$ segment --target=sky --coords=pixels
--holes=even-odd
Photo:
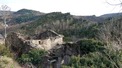
[[[120,5],[114,5],[115,4],[119,3],[121,1],[119,0],[0,0],[0,6],[2,5],[6,5],[10,7],[11,9],[11,11],[16,11],[24,8],[26,9],[30,9],[35,10],[46,13],[55,12],[60,12],[65,13],[69,12],[73,15],[85,16],[88,15],[94,15],[99,16],[104,14],[113,13],[122,12],[120,11],[122,8]],[[110,5],[110,4],[114,4],[112,5]],[[107,3],[111,3],[109,4]]]

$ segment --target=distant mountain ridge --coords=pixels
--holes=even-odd
[[[47,14],[51,14],[51,13],[45,13],[38,11],[27,9],[21,9],[15,12],[11,11],[10,10],[11,18],[9,21],[9,24],[14,23],[15,24],[27,22],[36,20],[37,19],[43,15]],[[103,22],[107,19],[111,18],[115,18],[120,17],[122,16],[122,13],[109,13],[111,14],[106,14],[99,16],[98,17],[94,15],[88,16],[80,16],[70,15],[77,19],[81,18],[87,20],[94,22],[102,23]],[[3,11],[0,11],[0,17],[2,15]],[[53,15],[53,11],[52,14]]]
[[[105,18],[112,18],[115,17],[113,18],[117,17],[121,17],[122,15],[122,13],[112,13],[108,14],[105,14],[100,16],[100,17]]]
[[[45,14],[45,13],[40,12],[38,11],[27,9],[21,9],[15,12],[9,11],[10,17],[9,22],[8,20],[8,24],[18,24],[26,22],[28,22],[38,19],[38,17]],[[0,13],[2,14],[2,10]]]
[[[94,15],[90,16],[74,16],[74,18],[81,18],[91,21],[101,23],[104,21],[105,21],[105,19],[101,17],[98,17]]]
[[[15,14],[23,14],[21,15],[26,14],[32,14],[37,15],[41,15],[46,14],[38,11],[26,9],[21,9],[14,13]]]
[[[20,27],[24,29],[29,29],[30,31],[30,27],[31,28],[36,30],[36,28],[44,28],[42,27],[46,28],[45,27],[49,29],[52,28],[53,25],[53,29],[57,28],[57,30],[60,26],[60,29],[64,28],[65,29],[63,26],[66,26],[66,30],[67,29],[70,28],[74,29],[74,26],[80,26],[76,28],[80,28],[82,25],[83,27],[85,26],[80,24],[85,23],[85,25],[89,23],[89,24],[94,23],[102,23],[112,18],[117,18],[122,16],[122,13],[114,13],[106,14],[99,16],[92,15],[90,16],[78,16],[72,15],[69,13],[56,12],[46,13],[41,12],[33,10],[27,9],[21,9],[15,12],[11,11],[10,10],[11,15],[10,17],[12,18],[8,19],[7,20],[7,24],[11,27],[13,28],[11,29],[15,29],[15,27],[17,27],[16,29],[19,29]],[[0,22],[3,23],[3,20],[0,16]],[[0,14],[2,14],[2,11],[0,11]],[[60,23],[61,25],[61,26],[59,25]]]

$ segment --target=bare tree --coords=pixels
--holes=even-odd
[[[102,24],[104,25],[102,25],[98,34],[99,39],[102,41],[106,42],[108,46],[109,45],[113,45],[112,46],[117,49],[122,49],[122,23],[120,22],[122,22],[121,18],[116,20],[111,20],[108,22]]]
[[[8,17],[10,14],[10,7],[9,7],[6,5],[2,5],[1,8],[1,13],[3,18],[4,26],[5,30],[4,37],[6,40],[7,32],[6,30],[7,26],[8,26],[6,21]]]
[[[112,3],[109,0],[106,0],[106,3],[112,6],[115,6],[115,7],[122,7],[122,0],[113,0],[113,2],[115,2],[115,3]],[[122,8],[120,8],[120,10],[118,12],[120,12],[122,10]],[[116,3],[117,2],[117,3]],[[115,8],[114,9],[115,9]]]

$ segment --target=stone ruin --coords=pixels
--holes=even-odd
[[[36,38],[25,39],[24,42],[31,46],[31,47],[36,48],[47,50],[50,50],[51,49],[58,44],[63,44],[63,35],[58,34],[55,32],[51,30],[48,30],[44,32],[39,34]]]
[[[29,38],[25,37],[18,33],[12,33],[7,36],[7,40],[6,42],[7,46],[9,46],[16,55],[14,56],[19,56],[23,53],[25,53],[29,51],[30,49],[35,48],[44,49],[48,51],[48,55],[44,56],[43,58],[43,62],[41,66],[44,68],[50,68],[52,66],[54,68],[61,68],[61,65],[64,64],[68,64],[70,62],[70,58],[72,55],[76,55],[80,54],[79,51],[78,47],[79,48],[75,43],[64,43],[63,40],[63,35],[60,35],[55,32],[50,30],[51,31],[46,31],[42,33],[39,34],[39,35],[34,38]],[[18,49],[19,47],[19,51]]]

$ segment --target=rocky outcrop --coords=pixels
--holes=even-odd
[[[64,44],[55,46],[55,47],[48,51],[48,55],[43,58],[43,63],[42,64],[43,68],[50,68],[51,65],[53,68],[61,68],[62,64],[67,65],[65,64],[69,64],[70,60],[72,55],[78,55],[79,54],[78,50],[80,49],[77,49],[78,47],[79,46],[74,43],[66,43]]]
[[[67,43],[60,45],[55,46],[54,48],[49,51],[49,59],[48,57],[49,61],[47,62],[50,62],[53,67],[56,68],[61,68],[62,63],[63,64],[66,65],[70,63],[71,57],[71,56],[75,56],[73,55],[78,56],[82,56],[82,55],[90,53],[90,52],[101,51],[105,49],[104,47],[104,43],[98,42],[99,41],[84,39],[86,40],[82,40],[72,43]]]
[[[18,34],[16,33],[12,33],[8,35],[6,39],[6,46],[9,47],[12,52],[14,52],[15,56],[17,57],[21,55],[22,53],[26,53],[27,52],[31,49],[31,47],[25,43],[24,42],[24,37],[22,37]]]
[[[24,53],[28,52],[31,48],[42,49],[47,50],[47,51],[51,49],[58,44],[62,44],[63,42],[63,36],[56,33],[56,32],[49,30],[51,31],[47,30],[49,31],[45,31],[44,33],[38,34],[40,35],[36,38],[32,38],[28,39],[20,34],[18,33],[13,33],[15,32],[8,34],[8,35],[6,39],[6,46],[7,46],[12,50],[10,51],[15,52],[15,55],[16,53],[19,57],[22,53]],[[43,36],[43,40],[42,38]]]

